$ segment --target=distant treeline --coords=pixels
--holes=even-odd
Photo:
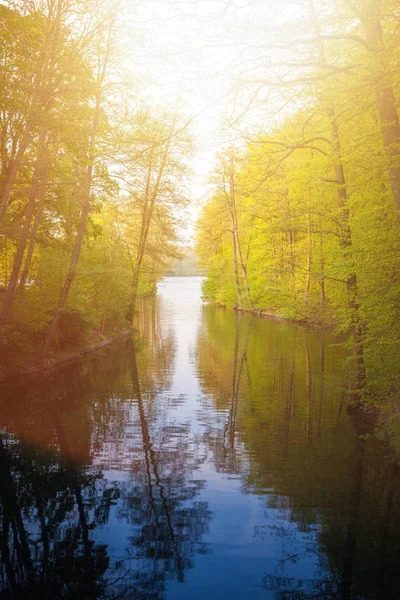
[[[200,276],[205,274],[205,270],[201,270],[199,267],[197,255],[193,247],[190,246],[180,247],[180,251],[181,257],[173,259],[170,269],[167,274],[169,276]]]

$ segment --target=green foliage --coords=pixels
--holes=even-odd
[[[6,365],[17,366],[47,351],[48,339],[51,350],[62,351],[83,343],[92,336],[110,335],[129,326],[136,297],[154,293],[157,282],[168,270],[171,259],[177,256],[178,230],[181,226],[186,202],[185,179],[188,171],[187,160],[191,142],[184,123],[176,116],[155,109],[151,112],[140,106],[136,97],[132,98],[126,74],[117,67],[120,45],[117,32],[124,10],[107,1],[96,7],[91,5],[69,6],[66,0],[50,0],[39,12],[34,5],[0,6],[0,40],[5,51],[1,54],[0,127],[1,152],[0,179],[0,351]]]
[[[381,403],[396,398],[400,390],[400,330],[398,326],[400,299],[400,216],[396,180],[400,185],[400,130],[395,97],[400,87],[398,60],[399,40],[394,34],[396,9],[392,2],[383,3],[386,11],[376,9],[380,2],[369,2],[360,13],[349,15],[343,4],[334,3],[322,9],[317,5],[307,24],[302,23],[299,38],[304,37],[304,55],[295,56],[300,44],[292,43],[290,29],[281,31],[280,47],[285,61],[296,63],[299,67],[294,76],[292,71],[282,72],[278,54],[275,64],[271,57],[267,79],[280,96],[287,119],[247,135],[236,148],[228,147],[218,159],[213,179],[214,189],[198,224],[197,248],[201,266],[209,271],[203,289],[206,300],[230,307],[248,308],[304,322],[336,326],[337,331],[348,334],[347,348],[362,361],[359,374],[365,398]],[[223,165],[230,161],[234,168],[229,179]],[[235,194],[236,218],[232,218],[232,189]],[[348,22],[348,29],[335,30],[339,22]],[[244,303],[246,281],[251,302]],[[318,26],[322,37],[317,43],[314,28]],[[242,248],[243,269],[236,248]],[[370,45],[374,31],[376,46]],[[323,41],[325,33],[333,39]],[[355,43],[352,34],[363,43]]]

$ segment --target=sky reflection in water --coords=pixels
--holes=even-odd
[[[167,279],[159,286],[159,297],[146,299],[140,308],[139,331],[134,347],[129,339],[86,361],[58,371],[25,387],[3,388],[0,405],[1,559],[0,589],[4,598],[117,598],[165,600],[216,598],[297,600],[326,599],[399,598],[400,485],[397,470],[385,457],[383,446],[372,438],[364,439],[343,408],[346,379],[345,356],[330,333],[310,330],[288,323],[243,315],[200,304],[200,278]]]

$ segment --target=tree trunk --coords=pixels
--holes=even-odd
[[[251,306],[250,293],[247,276],[247,268],[244,262],[239,234],[239,228],[237,215],[236,196],[236,192],[235,185],[232,180],[231,183],[232,216],[233,226],[236,241],[238,258],[244,285],[247,304],[248,308]]]
[[[46,152],[43,161],[43,167],[41,180],[40,184],[39,199],[37,206],[36,213],[30,236],[30,241],[23,270],[19,282],[19,291],[22,295],[24,291],[29,272],[37,238],[37,234],[44,208],[46,193],[48,170],[48,152]]]
[[[42,360],[46,356],[53,342],[58,326],[62,311],[64,307],[73,281],[75,277],[80,255],[81,248],[86,227],[86,223],[89,209],[89,205],[90,193],[93,169],[93,164],[88,167],[83,203],[78,230],[70,263],[66,278],[60,294],[58,303],[42,350]]]
[[[295,281],[295,264],[294,241],[294,232],[291,226],[295,223],[293,218],[292,220],[291,205],[289,194],[289,189],[285,173],[284,170],[282,176],[284,184],[285,214],[285,223],[287,223],[288,227],[286,236],[287,240],[287,247],[289,252],[289,256],[290,274],[292,291],[294,302],[296,298]]]
[[[19,275],[27,242],[29,238],[29,232],[34,211],[41,173],[43,173],[44,167],[44,161],[46,157],[45,147],[47,134],[47,129],[46,125],[42,125],[39,138],[38,154],[32,179],[31,188],[20,238],[14,260],[13,268],[11,274],[4,301],[0,318],[0,325],[4,325],[8,317],[15,298],[18,282]]]
[[[151,183],[151,176],[153,164],[153,156],[154,148],[151,149],[150,153],[148,171],[146,181],[144,205],[142,216],[141,229],[136,258],[134,267],[132,289],[132,323],[134,322],[135,316],[135,310],[142,262],[145,255],[149,231],[153,216],[154,207],[157,199],[162,179],[167,163],[171,141],[175,125],[175,119],[172,125],[171,134],[167,141],[155,183],[152,191],[150,193]]]
[[[354,399],[357,400],[360,392],[364,385],[366,377],[362,344],[362,327],[359,312],[357,277],[354,271],[351,249],[352,244],[348,210],[347,205],[347,192],[343,166],[340,157],[340,147],[339,132],[335,116],[332,110],[331,118],[333,147],[338,162],[335,167],[339,208],[341,211],[341,217],[342,227],[341,242],[345,259],[351,263],[352,271],[348,276],[346,282],[348,304],[351,314],[351,320],[352,350],[355,366],[355,375],[353,381],[353,386]]]
[[[324,259],[323,236],[323,233],[321,230],[320,235],[320,298],[322,314],[324,314],[325,310],[325,303],[326,299],[325,288],[325,275],[324,270],[325,266]]]
[[[53,27],[51,12],[48,17],[47,30],[43,47],[38,71],[34,86],[31,117],[32,123],[36,117],[34,113],[41,86],[44,82],[44,96],[38,144],[37,158],[32,179],[31,188],[23,226],[0,318],[0,324],[4,324],[9,316],[16,294],[19,276],[28,239],[38,191],[40,178],[42,179],[42,186],[47,177],[48,159],[46,148],[46,142],[51,102],[58,41],[61,27],[61,12],[64,0],[58,0]],[[30,139],[30,128],[27,124],[19,151],[20,157],[15,161],[5,186],[0,204],[0,216],[8,201],[10,191],[24,153]],[[42,189],[38,210],[32,231],[37,230],[36,222],[40,219],[41,212],[39,208],[45,193]],[[31,246],[29,250],[25,269],[29,267],[31,257],[34,247],[31,235]],[[46,63],[47,48],[50,52]]]
[[[135,325],[136,306],[141,266],[144,256],[147,238],[146,229],[148,233],[147,221],[152,219],[152,209],[149,209],[150,190],[151,180],[151,176],[153,165],[153,148],[150,149],[149,160],[146,181],[144,203],[143,207],[140,233],[136,258],[133,266],[132,289],[132,325]]]
[[[359,393],[363,387],[366,379],[362,342],[362,329],[359,312],[357,278],[354,268],[351,249],[352,241],[348,208],[346,183],[341,155],[340,138],[335,109],[327,98],[326,102],[327,108],[327,115],[330,120],[332,145],[335,163],[335,172],[337,188],[337,193],[341,224],[341,243],[345,259],[351,266],[351,271],[346,280],[348,303],[351,315],[352,352],[355,363],[355,371],[352,386],[352,390],[355,394],[353,398],[359,400]],[[319,43],[319,56],[321,64],[325,64],[325,48],[320,36],[320,30],[314,9],[314,0],[309,0],[310,15]]]
[[[381,20],[381,0],[373,0],[366,9],[364,19],[363,18],[367,43],[374,49],[376,74],[374,74],[376,100],[385,150],[388,161],[387,169],[394,203],[398,218],[400,221],[400,123],[396,106],[397,102],[390,79],[390,75],[385,58],[385,52]]]
[[[52,12],[49,8],[49,13],[47,17],[46,30],[37,70],[35,74],[32,97],[30,103],[31,108],[28,115],[17,153],[9,168],[8,174],[1,191],[0,204],[0,220],[7,208],[11,191],[23,159],[25,153],[32,140],[35,124],[39,119],[40,113],[43,109],[47,112],[49,99],[44,95],[43,105],[39,102],[41,94],[43,81],[47,74],[48,82],[52,79],[55,62],[58,41],[60,33],[62,10],[65,0],[58,0],[56,7],[54,21]],[[47,69],[46,66],[46,60],[48,60]]]
[[[313,433],[312,414],[311,415],[312,407],[312,402],[313,398],[312,389],[312,381],[310,361],[309,347],[307,341],[305,340],[304,348],[305,354],[306,378],[306,420],[307,442],[309,447],[311,446],[312,442]]]
[[[233,241],[232,239],[233,259],[234,263],[235,281],[236,293],[237,297],[238,309],[242,308],[241,292],[240,285],[238,265],[236,238],[234,233],[232,230],[232,235]]]
[[[139,277],[140,274],[141,260],[139,264],[135,265],[133,274],[132,283],[132,326],[136,325],[135,324],[136,310],[137,297],[138,293]]]
[[[76,238],[66,278],[62,287],[56,309],[43,346],[41,354],[42,361],[47,354],[53,342],[58,326],[62,312],[64,307],[73,281],[75,277],[86,227],[92,184],[95,156],[95,147],[99,129],[101,112],[103,84],[105,79],[111,52],[111,42],[112,32],[116,15],[115,13],[110,20],[107,37],[105,54],[102,61],[100,55],[98,68],[93,119],[89,142],[88,159],[80,219]]]
[[[230,172],[228,173],[229,189],[226,188],[226,170],[224,170],[224,192],[230,214],[234,244],[233,248],[234,250],[235,272],[237,292],[238,299],[241,308],[241,291],[239,272],[239,268],[241,273],[245,290],[246,302],[247,307],[251,307],[250,293],[247,276],[247,269],[243,259],[240,240],[237,214],[236,197],[236,193],[234,177],[234,166],[230,164]]]
[[[294,247],[293,238],[293,233],[290,229],[287,233],[287,239],[289,252],[290,266],[290,274],[291,278],[292,290],[294,293],[295,289],[295,271],[294,254],[293,245]]]
[[[306,269],[306,278],[304,296],[304,301],[306,306],[308,305],[309,299],[310,286],[311,276],[311,232],[310,217],[310,213],[307,216],[307,246]]]

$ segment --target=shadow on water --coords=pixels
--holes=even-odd
[[[397,467],[388,460],[384,446],[345,410],[346,367],[343,352],[331,334],[200,305],[186,316],[184,305],[190,293],[175,282],[161,291],[161,299],[147,299],[141,307],[138,337],[124,341],[98,355],[22,385],[0,389],[0,595],[4,599],[55,598],[170,600],[185,598],[305,600],[399,599],[400,584],[400,481]]]

